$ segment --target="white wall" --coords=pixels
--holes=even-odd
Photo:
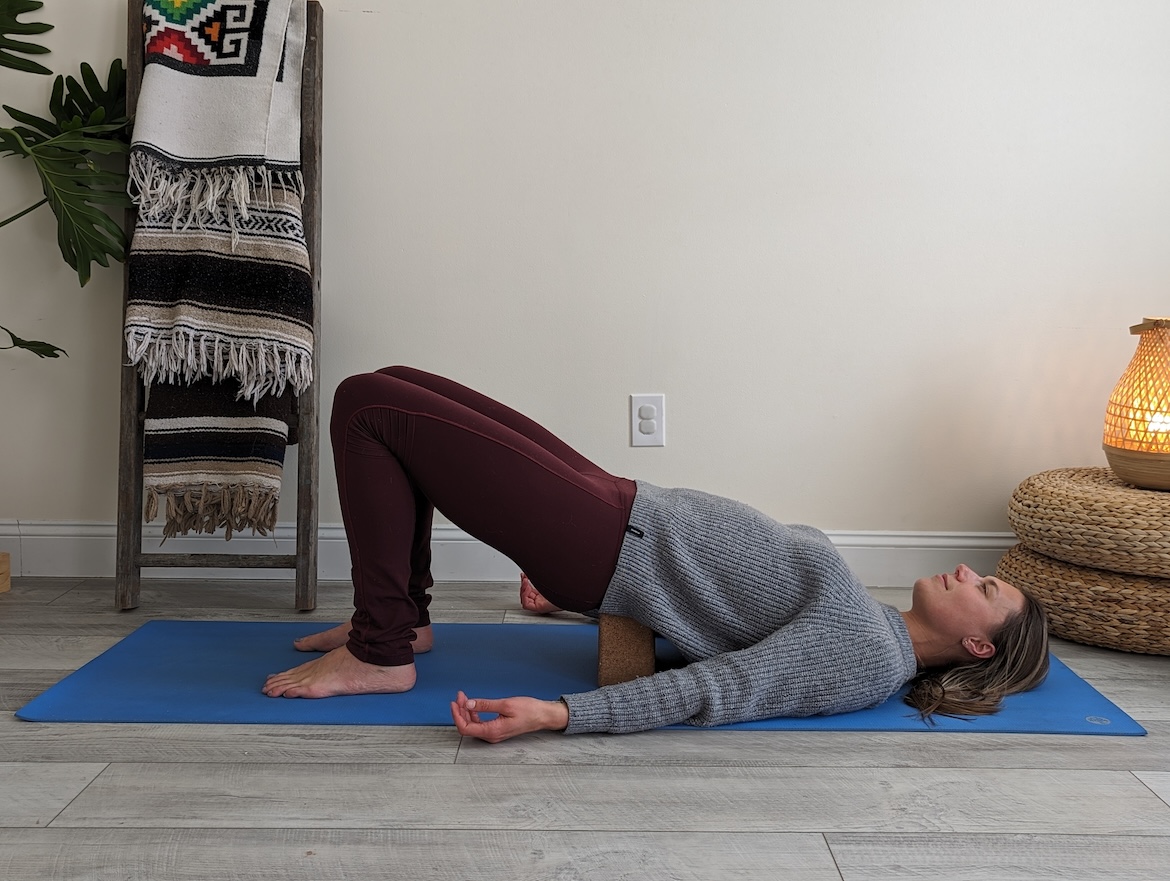
[[[1154,0],[964,2],[741,0],[326,0],[323,405],[345,375],[400,362],[448,374],[528,411],[609,469],[662,484],[689,485],[745,499],[778,518],[839,530],[1004,532],[1007,494],[1026,474],[1051,467],[1105,464],[1099,443],[1105,399],[1135,348],[1127,326],[1168,309],[1170,270],[1170,5]],[[52,217],[44,210],[0,231],[0,324],[66,347],[70,358],[43,362],[23,353],[0,352],[0,520],[111,522],[115,518],[120,270],[101,271],[84,291],[57,256]],[[47,2],[51,67],[72,71],[83,58],[104,67],[123,47],[124,0]],[[669,447],[628,447],[627,394],[666,393]],[[27,168],[0,160],[0,215],[12,213],[38,197]],[[47,95],[48,81],[0,69],[0,99],[30,110]],[[326,478],[321,522],[340,522],[336,491]]]

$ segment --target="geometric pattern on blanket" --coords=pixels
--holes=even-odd
[[[245,3],[238,0],[145,0],[143,9],[146,58],[152,63],[160,63],[184,72],[210,75],[255,76],[263,37],[267,0]]]

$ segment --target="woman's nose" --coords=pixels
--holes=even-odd
[[[974,579],[978,580],[980,576],[965,564],[959,564],[955,571],[955,576],[957,580],[964,581]]]

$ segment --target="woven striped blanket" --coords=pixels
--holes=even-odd
[[[144,461],[147,521],[165,511],[164,536],[224,529],[226,538],[246,527],[266,535],[275,525],[285,447],[295,422],[296,396],[310,385],[313,375],[313,287],[301,212],[299,101],[306,0],[145,0],[143,5],[146,60],[130,159],[131,193],[139,210],[129,256],[129,290],[124,330],[129,360],[138,368],[147,390]]]
[[[146,520],[154,520],[162,506],[165,514],[164,539],[177,534],[212,533],[222,528],[228,540],[235,531],[249,528],[264,535],[275,526],[286,444],[297,442],[288,418],[293,404],[291,388],[282,396],[266,395],[258,404],[225,398],[218,386],[205,378],[189,386],[163,384],[152,387],[145,426],[144,474]]]
[[[175,229],[173,217],[158,212],[154,217],[140,215],[136,224],[129,267],[130,291],[125,320],[128,357],[139,367],[145,383],[188,383],[205,376],[216,382],[236,380],[241,395],[254,402],[268,394],[282,394],[287,384],[299,393],[312,381],[313,325],[310,267],[298,195],[280,189],[272,193],[271,204],[253,204],[246,220],[240,218],[234,231],[224,214],[197,227]]]

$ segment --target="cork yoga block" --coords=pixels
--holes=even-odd
[[[655,669],[654,634],[652,630],[631,619],[619,616],[602,614],[599,621],[598,640],[598,686],[617,684],[643,676],[654,675]]]
[[[5,592],[9,591],[11,587],[10,562],[10,554],[7,552],[0,552],[0,592]]]

